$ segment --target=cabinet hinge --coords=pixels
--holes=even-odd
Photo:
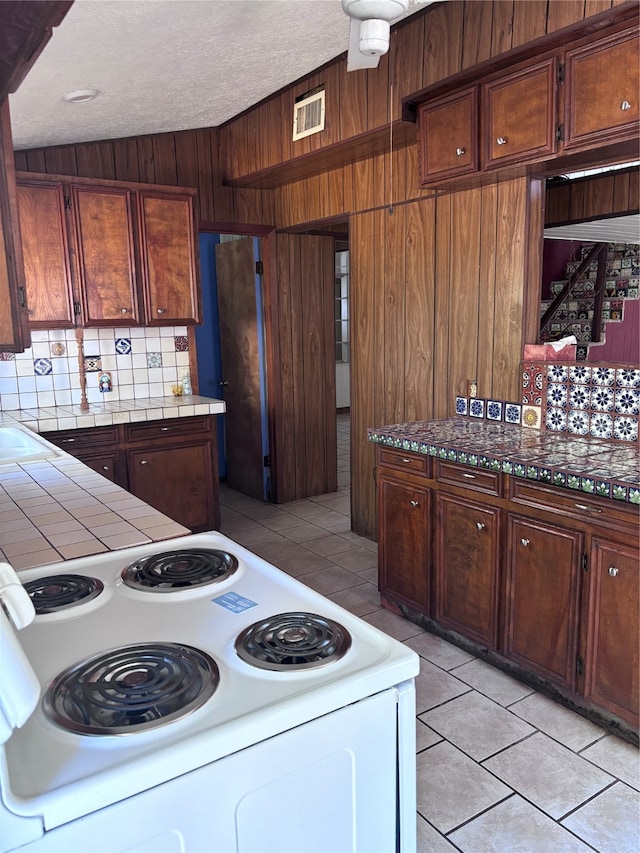
[[[584,673],[584,662],[582,658],[577,656],[576,661],[576,674],[581,677]]]
[[[81,311],[81,307],[79,302],[75,301],[73,303],[73,309],[75,316],[80,315]]]
[[[557,82],[562,84],[565,80],[565,65],[561,63],[561,64],[558,65],[557,74]]]
[[[64,197],[64,205],[65,209],[70,210],[71,208],[71,200],[70,196],[66,195]]]
[[[265,468],[269,468],[271,464],[270,459],[270,455],[268,454],[263,457],[263,464]]]
[[[584,552],[582,558],[582,567],[583,571],[587,572],[589,569],[589,561],[587,552]]]
[[[564,140],[564,124],[562,123],[557,126],[556,133],[555,137],[557,142],[560,142]]]
[[[263,275],[264,271],[263,263],[260,259],[259,261],[256,261],[256,274],[259,275]]]
[[[26,306],[25,288],[19,286],[18,291],[18,300],[20,308],[25,308]]]

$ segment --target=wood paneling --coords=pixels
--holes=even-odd
[[[640,200],[638,188],[639,169],[607,173],[577,180],[554,184],[547,187],[546,194],[545,225],[559,225],[571,222],[623,214],[638,211]]]

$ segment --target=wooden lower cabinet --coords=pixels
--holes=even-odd
[[[48,433],[43,434],[45,438],[79,459],[94,470],[127,490],[156,509],[195,532],[220,528],[220,519],[216,429],[214,416],[189,417]]]
[[[640,603],[638,553],[637,549],[602,538],[593,538],[591,549],[586,659],[584,663],[585,677],[584,696],[633,724],[638,721],[640,689],[639,676],[640,667],[639,652],[640,646],[639,625]]]
[[[434,619],[491,649],[497,649],[498,631],[498,607],[501,509],[481,504],[478,500],[468,500],[441,491],[436,495],[435,556],[435,596]]]
[[[508,522],[508,534],[506,592],[506,624],[504,650],[506,656],[552,681],[573,689],[575,683],[577,663],[577,625],[579,601],[579,584],[583,549],[582,534],[543,522],[509,515]]]
[[[379,540],[379,562],[380,568],[379,587],[382,594],[391,593],[425,611],[429,610],[430,518],[431,497],[429,490],[392,477],[383,476],[378,478],[378,495],[379,529],[381,533]]]

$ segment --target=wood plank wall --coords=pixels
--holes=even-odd
[[[449,415],[468,378],[478,378],[480,394],[515,400],[523,342],[536,340],[532,319],[539,292],[544,196],[538,183],[524,178],[436,198],[431,191],[418,189],[418,145],[410,144],[268,190],[224,187],[225,179],[246,175],[382,126],[399,115],[403,96],[512,48],[620,4],[618,0],[453,0],[415,14],[395,30],[390,49],[378,69],[347,74],[344,59],[310,76],[223,127],[16,153],[18,169],[198,187],[200,220],[273,225],[280,229],[293,229],[328,218],[349,220],[352,285],[352,520],[355,531],[374,538],[376,529],[372,447],[366,440],[366,428],[385,423]],[[289,436],[302,439],[307,467],[318,445],[311,446],[320,432],[304,440],[310,400],[300,386],[307,378],[294,371],[304,347],[308,314],[299,308],[319,297],[305,294],[314,249],[303,250],[305,238],[278,237],[273,286],[282,300],[273,332],[281,363],[291,365],[291,375],[277,375],[276,432],[282,427],[283,494],[299,494],[301,454],[289,444]],[[323,133],[292,144],[290,137],[294,98],[323,81],[327,89],[327,128]],[[284,404],[294,407],[285,415]]]
[[[604,216],[618,215],[637,211],[640,204],[640,172],[637,168],[631,171],[623,171],[588,177],[547,187],[546,197],[545,225],[562,225],[572,222]]]

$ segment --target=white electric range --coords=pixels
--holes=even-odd
[[[5,563],[0,570],[1,628],[0,720],[1,762],[0,850],[77,852],[216,853],[329,853],[415,850],[415,677],[419,669],[417,654],[217,532],[210,532],[107,553],[16,573]]]

